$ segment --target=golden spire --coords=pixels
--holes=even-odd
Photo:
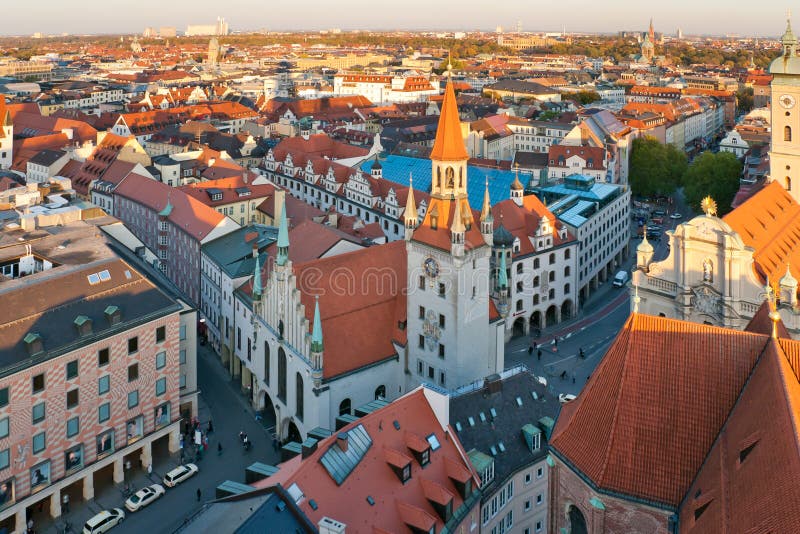
[[[481,222],[486,222],[491,215],[491,207],[489,191],[488,186],[488,176],[485,183],[485,192],[484,196],[482,209],[481,214]]]
[[[520,182],[519,177],[519,170],[518,172],[519,165],[515,162],[514,168],[515,176],[515,180],[512,182],[511,187],[512,190],[523,190],[524,188],[523,184]]]
[[[405,223],[407,227],[411,224],[415,227],[418,221],[418,214],[415,202],[413,188],[413,178],[410,173],[409,180],[409,186],[406,205],[404,215]]]

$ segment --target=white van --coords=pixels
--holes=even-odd
[[[125,513],[120,508],[114,508],[114,509],[102,511],[88,520],[85,524],[83,530],[83,534],[101,534],[106,532],[123,521],[125,517]]]
[[[622,270],[617,272],[613,280],[613,287],[624,287],[627,282],[629,278],[628,272]]]

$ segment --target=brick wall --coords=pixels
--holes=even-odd
[[[653,534],[669,534],[668,519],[672,512],[661,510],[638,503],[624,500],[595,492],[572,470],[553,456],[556,465],[550,471],[550,516],[549,530],[550,534],[559,534],[564,527],[568,533],[570,529],[568,510],[573,505],[579,508],[586,521],[588,534],[628,534],[634,532]],[[596,509],[589,501],[594,498],[600,499],[606,510]]]

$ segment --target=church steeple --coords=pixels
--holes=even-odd
[[[480,221],[481,225],[481,233],[483,236],[484,240],[489,246],[493,246],[493,217],[491,207],[488,185],[488,179],[487,177]]]
[[[321,384],[323,373],[323,336],[321,322],[321,317],[319,307],[319,297],[315,296],[315,307],[311,340],[310,355],[312,363],[312,378],[314,382],[314,387],[318,388]]]
[[[261,266],[259,254],[257,246],[254,245],[254,249],[253,252],[255,256],[255,263],[253,283],[253,292],[252,290],[254,300],[260,300],[262,296],[263,292],[263,288],[261,276]]]
[[[410,239],[418,223],[418,214],[415,201],[413,187],[413,177],[409,177],[409,186],[406,205],[404,213],[404,219],[406,231],[405,236],[406,240]]]
[[[451,78],[448,77],[434,144],[430,157],[432,161],[432,182],[431,195],[436,198],[448,199],[466,197],[466,188],[467,172],[466,163],[469,158],[463,139],[456,98]]]
[[[791,19],[787,15],[787,25],[786,30],[781,39],[782,45],[784,49],[784,56],[792,56],[796,55],[796,48],[798,41],[793,32],[791,25]]]
[[[288,261],[289,238],[288,233],[288,226],[286,216],[286,212],[285,199],[281,209],[277,244],[278,250],[277,261],[277,265],[284,266]]]

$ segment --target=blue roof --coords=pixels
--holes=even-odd
[[[560,195],[576,195],[582,199],[593,201],[601,201],[618,192],[620,186],[615,184],[595,183],[587,190],[578,189],[569,187],[563,183],[560,183],[555,185],[540,187],[539,190],[549,193]]]
[[[515,173],[510,171],[472,166],[468,166],[467,181],[469,203],[473,209],[481,209],[483,202],[486,181],[488,177],[490,200],[492,205],[510,198],[510,186],[515,177]],[[409,185],[409,174],[413,175],[415,189],[430,193],[432,178],[432,165],[429,159],[414,158],[405,156],[391,155],[381,162],[383,178],[407,186]],[[371,166],[374,161],[370,159],[361,164],[361,170],[370,175]],[[527,181],[524,174],[520,177],[523,184]]]

